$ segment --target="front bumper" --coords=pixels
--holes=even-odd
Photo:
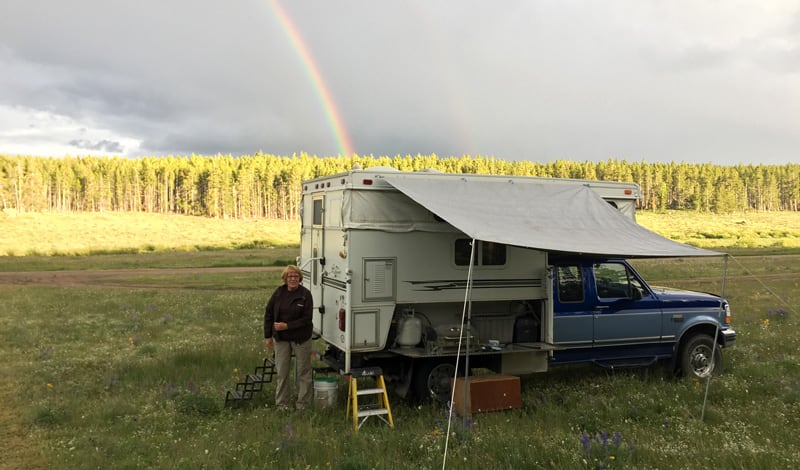
[[[720,331],[722,338],[722,347],[728,347],[734,343],[736,339],[736,331],[731,328],[728,328]]]

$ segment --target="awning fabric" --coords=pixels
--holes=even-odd
[[[723,254],[672,241],[640,226],[607,203],[591,189],[586,186],[545,184],[533,182],[522,183],[504,179],[472,181],[468,176],[454,178],[399,174],[383,176],[388,183],[462,232],[475,239],[550,251],[633,258],[716,256]]]

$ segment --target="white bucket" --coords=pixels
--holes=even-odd
[[[331,407],[336,404],[337,398],[338,380],[334,377],[319,377],[314,379],[314,403],[319,407]]]

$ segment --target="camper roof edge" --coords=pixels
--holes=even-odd
[[[463,178],[471,180],[505,180],[524,183],[565,184],[581,184],[593,189],[602,197],[612,196],[619,199],[639,200],[641,192],[638,183],[628,182],[530,176],[520,176],[458,173],[445,173],[430,169],[412,172],[401,171],[390,167],[380,166],[363,169],[355,169],[348,171],[306,180],[302,182],[303,194],[318,192],[333,189],[376,189],[390,190],[395,188],[383,180],[385,175],[399,176],[413,178],[428,178],[434,180],[441,178]]]

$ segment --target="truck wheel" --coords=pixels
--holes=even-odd
[[[426,402],[432,400],[442,403],[449,401],[451,392],[451,381],[455,372],[455,364],[450,362],[428,361],[418,363],[414,371],[414,389],[416,398],[421,402]]]
[[[684,375],[690,378],[697,379],[704,379],[713,373],[718,374],[722,372],[722,354],[721,349],[717,343],[710,336],[703,334],[699,334],[691,337],[681,346],[681,369]],[[714,357],[714,361],[712,365],[712,351]]]

